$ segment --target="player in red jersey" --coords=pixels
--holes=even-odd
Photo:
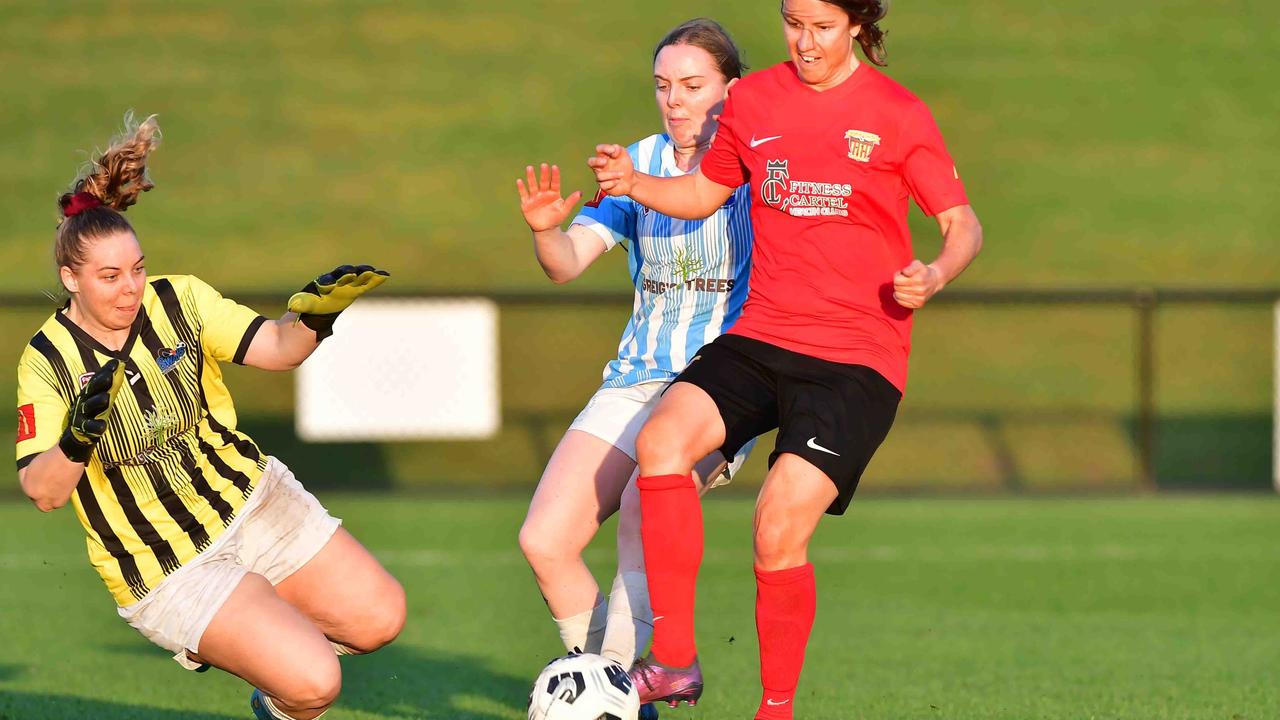
[[[791,719],[796,688],[816,606],[815,582],[806,547],[823,513],[843,514],[869,460],[891,427],[906,379],[912,313],[963,271],[981,249],[982,230],[928,107],[908,91],[854,55],[855,42],[874,65],[885,64],[880,22],[888,9],[885,0],[783,0],[782,14],[790,61],[744,78],[730,93],[716,139],[697,172],[678,178],[657,178],[636,172],[621,145],[601,145],[589,163],[606,194],[625,195],[658,212],[691,220],[711,213],[743,182],[751,183],[756,240],[749,294],[742,317],[729,332],[703,348],[669,390],[638,437],[643,542],[655,628],[650,654],[631,671],[644,700],[696,701],[702,692],[693,628],[695,581],[702,554],[702,519],[690,472],[694,462],[716,448],[729,456],[746,440],[773,428],[780,429],[755,512],[754,555],[763,693],[756,720]],[[915,258],[907,225],[908,197],[937,221],[944,241],[941,253],[928,265]]]

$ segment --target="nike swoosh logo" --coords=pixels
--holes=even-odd
[[[784,705],[790,702],[790,700],[784,700],[780,702],[776,702],[772,699],[768,699],[766,702],[767,705],[772,706],[779,706]]]
[[[816,443],[816,436],[809,439],[806,447],[839,457],[841,456],[838,454]]]
[[[658,620],[664,619],[666,617],[664,616],[656,616],[652,619],[655,624]]]
[[[753,136],[750,142],[750,147],[755,148],[770,141],[778,139],[783,136],[779,135],[777,136],[773,136],[757,139]]]

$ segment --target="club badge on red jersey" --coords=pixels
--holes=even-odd
[[[29,403],[18,407],[17,436],[17,442],[22,442],[36,437],[36,429],[34,408],[33,404]]]
[[[771,160],[766,163],[767,178],[761,184],[761,197],[767,205],[781,209],[785,209],[784,196],[788,189],[788,182],[789,176],[787,160]]]
[[[873,150],[881,144],[880,136],[869,132],[851,129],[846,132],[845,137],[849,146],[848,158],[864,163],[869,162]]]
[[[767,177],[761,182],[760,197],[764,204],[795,217],[849,217],[848,199],[852,194],[852,185],[848,183],[822,182],[792,179],[787,160],[768,160],[766,164]]]

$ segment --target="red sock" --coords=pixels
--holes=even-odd
[[[797,567],[775,571],[755,570],[757,583],[756,619],[760,650],[761,680],[764,694],[755,720],[791,720],[796,690],[803,664],[806,647],[816,613],[816,586],[812,563]]]
[[[683,667],[692,663],[696,656],[694,633],[694,612],[697,574],[703,555],[703,523],[699,498],[691,474],[643,476],[638,479],[641,508],[641,532],[650,601],[654,617],[654,630],[651,651],[655,659],[666,666]]]

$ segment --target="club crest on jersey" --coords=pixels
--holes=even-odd
[[[156,361],[162,373],[166,374],[176,366],[182,359],[185,355],[187,350],[185,343],[180,341],[175,348],[161,348],[157,353]]]
[[[836,183],[791,179],[787,160],[771,160],[766,163],[766,178],[762,181],[760,189],[761,200],[767,205],[795,217],[839,216],[848,217],[848,199],[852,194],[852,186],[847,183]]]
[[[881,144],[881,137],[875,134],[859,130],[848,130],[845,135],[849,148],[848,158],[861,162],[869,162],[872,151]]]
[[[789,176],[787,160],[771,160],[766,163],[767,178],[761,183],[761,198],[769,206],[782,208],[783,196],[787,193]]]

